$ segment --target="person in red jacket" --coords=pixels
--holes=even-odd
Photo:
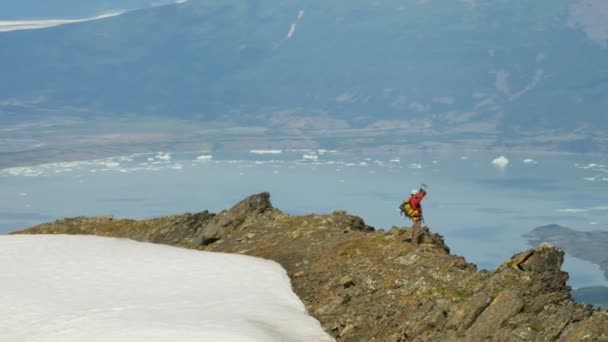
[[[421,228],[421,222],[423,218],[422,213],[421,201],[423,200],[427,193],[424,187],[422,187],[418,190],[413,190],[409,199],[410,206],[413,210],[413,213],[410,217],[413,223],[412,228],[412,232],[411,241],[413,245],[417,245]]]

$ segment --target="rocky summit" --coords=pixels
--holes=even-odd
[[[68,218],[27,229],[14,234],[91,234],[126,238],[202,250],[245,254],[275,260],[287,270],[294,290],[305,304],[310,314],[319,320],[327,332],[341,341],[608,341],[608,314],[587,305],[575,303],[571,298],[567,273],[560,271],[565,256],[563,250],[544,243],[533,249],[517,254],[492,271],[480,271],[462,257],[451,254],[442,237],[425,227],[418,247],[405,241],[411,234],[409,227],[394,227],[387,232],[374,230],[359,217],[340,211],[325,215],[290,216],[273,207],[268,192],[246,198],[230,209],[216,214],[206,211],[139,221],[115,219],[111,216],[92,218]]]

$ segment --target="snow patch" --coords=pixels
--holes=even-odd
[[[290,39],[294,34],[296,30],[297,25],[302,18],[304,14],[304,10],[300,10],[297,17],[295,22],[291,24],[290,29],[286,37],[286,39]]]
[[[495,87],[498,91],[505,95],[511,102],[516,100],[525,94],[533,89],[543,80],[544,76],[544,70],[540,69],[537,69],[532,77],[531,81],[522,89],[513,93],[508,83],[509,74],[506,70],[502,69],[496,72]]]
[[[48,342],[105,341],[122,342],[159,341],[334,341],[323,330],[318,321],[306,314],[305,306],[293,292],[286,271],[278,264],[272,261],[242,255],[196,251],[129,240],[88,236],[46,235],[28,236],[0,236],[0,294],[1,341],[44,341]]]
[[[8,20],[0,21],[0,32],[5,32],[21,30],[28,30],[39,29],[57,26],[67,24],[83,22],[97,20],[111,17],[123,14],[125,11],[120,11],[118,12],[113,12],[104,14],[94,17],[79,19],[56,19],[34,20]]]

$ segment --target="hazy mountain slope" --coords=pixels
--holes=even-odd
[[[420,128],[444,130],[448,133],[500,131],[504,138],[530,131],[561,129],[570,131],[583,127],[590,131],[608,126],[605,111],[608,106],[608,50],[572,23],[572,8],[579,0],[541,1],[532,3],[498,1],[474,2],[456,1],[443,3],[393,0],[375,3],[366,1],[249,1],[193,1],[187,3],[137,11],[109,19],[37,31],[0,34],[0,66],[0,71],[14,81],[0,84],[3,100],[45,99],[41,105],[53,107],[78,106],[113,113],[143,113],[212,119],[228,115],[235,120],[245,120],[244,114],[266,113],[272,110],[323,111],[357,126],[372,125],[378,120],[415,120]],[[576,143],[585,147],[589,134]],[[394,126],[399,124],[386,122],[377,124]]]

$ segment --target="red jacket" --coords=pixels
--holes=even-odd
[[[418,217],[422,216],[422,211],[421,202],[425,196],[427,191],[421,190],[416,194],[411,196],[409,200],[411,207],[419,213],[419,214],[415,216],[419,216]]]

